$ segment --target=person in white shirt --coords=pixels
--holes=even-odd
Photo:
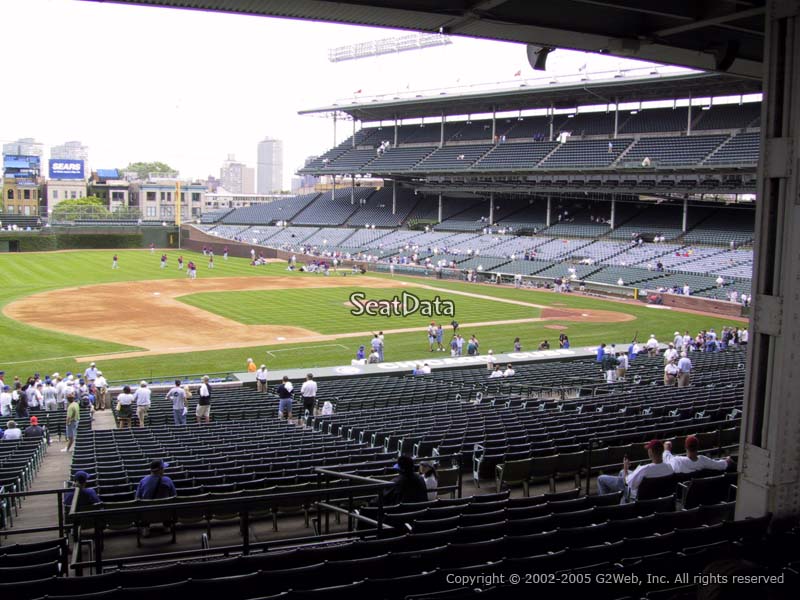
[[[94,382],[97,393],[97,410],[105,410],[108,384],[106,378],[103,376],[102,371],[97,370],[97,376]]]
[[[665,449],[663,456],[663,461],[672,467],[675,473],[690,473],[702,470],[708,470],[725,471],[733,462],[731,457],[717,460],[703,455],[698,455],[699,447],[699,441],[696,436],[691,435],[686,438],[685,442],[686,456],[676,456],[672,454],[672,443],[668,441],[664,443]]]
[[[749,333],[747,328],[745,328],[740,332],[739,341],[740,345],[747,345],[749,337]]]
[[[503,377],[508,377],[512,376],[516,373],[515,372],[511,364],[509,363],[503,373]]]
[[[421,374],[430,374],[431,372],[431,368],[428,363],[424,363],[420,371]]]
[[[55,382],[56,400],[57,405],[63,410],[66,402],[66,381],[60,377],[60,373],[53,373],[53,381]]]
[[[724,278],[721,275],[717,277],[716,282],[718,288],[724,287],[723,286],[725,282]]]
[[[425,483],[427,491],[427,496],[429,501],[436,500],[438,495],[438,484],[435,467],[432,463],[425,461],[420,463],[419,467],[419,471]]]
[[[681,357],[677,364],[678,369],[677,382],[678,387],[689,387],[691,380],[692,363],[685,351],[681,353]]]
[[[626,455],[623,461],[623,467],[618,476],[608,475],[599,475],[598,480],[598,493],[602,495],[628,490],[627,498],[624,493],[622,503],[636,500],[638,493],[638,487],[645,478],[654,478],[668,476],[674,474],[673,467],[663,461],[664,445],[661,440],[654,439],[647,443],[645,447],[651,460],[650,463],[638,466],[634,471],[630,473],[630,462]]]
[[[616,381],[624,381],[626,376],[629,365],[629,360],[628,355],[624,352],[617,353]]]
[[[333,407],[332,403],[328,400],[326,400],[323,405],[321,412],[322,415],[325,416],[332,415],[333,413]]]
[[[650,356],[656,356],[658,352],[658,342],[654,334],[651,334],[648,340],[645,345],[646,348]]]
[[[140,381],[140,387],[133,393],[136,404],[136,412],[139,422],[139,427],[145,427],[145,421],[148,415],[150,404],[151,406],[151,390],[146,386],[148,385],[146,381]]]
[[[48,380],[45,385],[42,391],[43,401],[45,410],[49,412],[57,410],[57,406],[56,389],[53,384],[52,380]]]
[[[84,379],[88,382],[86,383],[91,383],[95,381],[99,373],[95,363],[93,361],[84,373]]]
[[[680,350],[683,346],[683,337],[677,330],[674,334],[674,336],[673,343],[676,349]]]
[[[495,367],[495,358],[493,354],[493,350],[489,349],[487,356],[487,370],[489,371],[493,371]]]
[[[42,393],[43,385],[41,382],[39,382],[32,386],[28,388],[28,404],[29,408],[33,408],[37,409],[44,406]]]
[[[667,364],[673,360],[678,358],[679,354],[678,350],[675,347],[673,343],[670,343],[667,349],[664,354],[664,364]]]
[[[501,368],[498,364],[490,375],[489,378],[496,378],[503,377],[503,371],[501,371]]]
[[[11,416],[12,408],[12,395],[10,391],[10,386],[4,384],[0,390],[0,416],[6,417]]]
[[[318,388],[317,384],[313,379],[313,374],[308,372],[306,381],[301,385],[301,394],[303,405],[303,415],[307,413],[312,416],[314,415],[314,410]]]
[[[15,421],[11,420],[7,422],[7,428],[4,433],[3,438],[4,441],[14,441],[22,439],[22,432]]]
[[[677,365],[677,361],[673,359],[664,368],[664,386],[674,386],[676,383],[679,371],[679,369]]]
[[[267,385],[268,375],[268,371],[265,365],[263,363],[255,373],[257,386],[257,390],[262,393],[267,393],[268,389],[268,383]]]

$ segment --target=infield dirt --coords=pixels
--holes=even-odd
[[[30,325],[74,335],[140,347],[145,350],[113,354],[117,358],[313,341],[328,341],[341,338],[370,336],[371,332],[354,332],[324,335],[302,327],[279,325],[246,325],[175,300],[180,296],[202,292],[328,288],[334,287],[397,288],[398,282],[368,277],[349,278],[279,277],[178,279],[103,284],[62,289],[35,294],[8,304],[3,310],[6,316]],[[461,325],[486,326],[554,320],[585,322],[619,322],[633,320],[633,316],[626,313],[602,310],[553,308],[535,304],[460,291],[452,293],[495,301],[541,308],[541,317],[528,319],[492,320]],[[404,329],[385,330],[386,334],[405,332],[424,331],[424,326]],[[434,289],[423,284],[407,283],[409,287]],[[102,358],[94,355],[85,359]]]

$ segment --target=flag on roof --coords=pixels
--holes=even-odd
[[[362,89],[359,89],[355,91],[354,94],[358,94],[362,93]]]
[[[516,77],[522,76],[521,75],[521,70],[519,70],[513,75]]]

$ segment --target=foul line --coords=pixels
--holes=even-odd
[[[328,344],[326,345],[321,345],[301,347],[297,347],[282,349],[271,351],[267,351],[265,352],[274,358],[274,353],[279,352],[294,351],[298,350],[315,349],[327,347],[338,347],[348,351],[348,347],[341,344]]]

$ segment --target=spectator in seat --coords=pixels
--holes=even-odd
[[[250,373],[254,373],[258,370],[252,358],[248,358],[247,361],[247,371]]]
[[[408,456],[403,455],[399,457],[393,468],[398,471],[398,475],[392,480],[392,486],[385,489],[383,493],[384,505],[391,505],[403,503],[420,502],[424,502],[428,500],[428,489],[425,482],[421,476],[415,472],[413,460]]]
[[[438,495],[438,484],[435,466],[429,462],[425,461],[420,463],[419,468],[420,473],[425,483],[427,491],[427,500],[436,500]]]
[[[503,377],[509,377],[514,375],[515,373],[511,363],[508,363],[506,369],[503,373]]]
[[[661,440],[654,439],[644,445],[652,462],[637,467],[634,471],[630,473],[630,462],[627,456],[623,459],[623,467],[618,476],[608,475],[599,475],[598,480],[598,493],[602,495],[623,491],[623,503],[637,500],[638,488],[644,478],[669,476],[674,473],[673,468],[663,461],[664,445]]]
[[[138,484],[135,496],[136,499],[145,499],[149,500],[171,498],[176,496],[177,492],[174,483],[168,476],[164,475],[164,469],[170,465],[159,459],[151,461],[150,468],[150,475],[145,476]],[[144,522],[144,528],[143,537],[149,537],[151,533],[149,524]],[[169,523],[164,523],[165,528],[168,527]]]
[[[77,471],[73,476],[74,488],[64,495],[64,506],[67,514],[71,508],[74,497],[76,493],[78,494],[77,507],[79,509],[89,506],[100,504],[102,501],[95,490],[87,487],[89,478],[89,474],[84,471]]]
[[[703,470],[709,470],[724,471],[734,464],[734,460],[729,456],[723,459],[713,459],[703,455],[699,455],[699,439],[693,435],[688,435],[685,440],[686,456],[676,456],[672,454],[672,442],[668,441],[664,443],[665,450],[663,454],[663,458],[664,462],[670,465],[675,473],[690,473]]]
[[[7,423],[7,428],[5,431],[2,439],[5,441],[16,441],[22,439],[22,431],[14,420],[9,420]]]
[[[46,433],[45,429],[38,424],[38,419],[35,415],[30,418],[30,423],[28,427],[24,430],[23,435],[24,439],[37,439],[45,437]]]

